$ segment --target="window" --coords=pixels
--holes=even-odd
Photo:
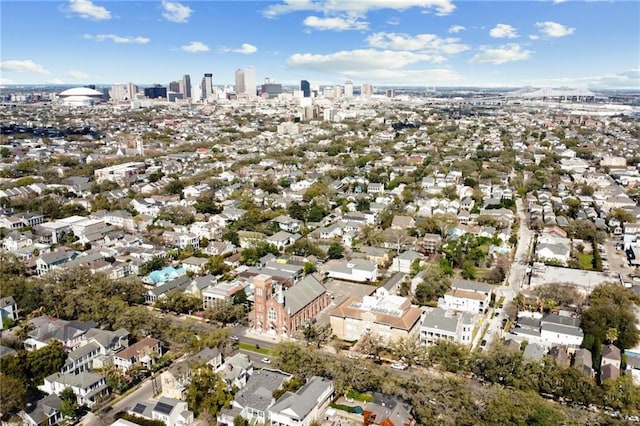
[[[270,307],[268,311],[268,320],[272,321],[276,321],[277,317],[275,309],[272,307]]]

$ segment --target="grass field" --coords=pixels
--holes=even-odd
[[[269,349],[261,348],[256,348],[256,346],[255,345],[239,342],[237,345],[239,349],[259,353],[265,355],[270,355],[270,351]]]

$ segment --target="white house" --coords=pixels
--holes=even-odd
[[[48,394],[55,394],[59,396],[66,388],[71,388],[76,396],[78,405],[86,405],[90,407],[103,398],[109,395],[109,390],[104,377],[98,374],[89,372],[82,372],[78,374],[69,374],[55,373],[45,378],[43,385],[38,386],[38,389]]]
[[[330,277],[337,279],[341,279],[349,281],[364,282],[369,282],[376,281],[378,272],[376,263],[361,259],[352,259],[350,260],[341,260],[334,262],[330,262],[325,272]]]
[[[333,381],[322,377],[314,376],[295,393],[287,392],[281,396],[269,410],[269,415],[272,426],[310,426],[314,421],[318,421],[323,411],[331,401],[334,393]]]
[[[464,345],[471,344],[474,325],[474,318],[473,314],[466,312],[461,313],[453,311],[449,311],[439,308],[435,308],[426,312],[420,328],[420,340],[426,344],[432,344],[440,340],[446,340]]]
[[[492,290],[491,286],[483,283],[465,280],[453,280],[450,290],[446,292],[444,296],[438,300],[438,307],[443,309],[473,313],[483,313],[489,306]]]
[[[401,272],[407,274],[411,273],[411,269],[413,262],[417,260],[420,261],[424,258],[420,253],[410,250],[409,250],[402,253],[394,258],[391,265],[390,270],[396,272]]]

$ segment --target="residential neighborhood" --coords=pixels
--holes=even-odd
[[[639,121],[625,114],[628,101],[590,92],[579,96],[569,90],[553,102],[532,92],[453,92],[430,96],[400,91],[366,96],[321,95],[305,108],[293,92],[257,99],[224,98],[216,102],[169,102],[143,99],[134,106],[112,101],[73,107],[56,102],[56,94],[30,94],[33,103],[9,97],[0,111],[0,244],[0,299],[3,424],[128,424],[415,425],[437,418],[444,424],[468,424],[448,411],[463,399],[490,386],[496,400],[483,400],[485,420],[507,389],[531,392],[540,411],[552,400],[559,414],[597,424],[602,418],[636,421],[640,406],[640,334],[638,328],[640,305],[640,213],[636,183],[640,180]],[[469,390],[455,388],[456,398],[440,394],[452,376],[468,381]],[[508,375],[499,370],[505,364],[514,366]]]

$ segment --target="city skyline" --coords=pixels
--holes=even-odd
[[[166,85],[189,73],[196,83],[206,73],[213,73],[213,85],[234,85],[236,70],[255,68],[255,82],[258,86],[266,79],[285,85],[298,85],[302,79],[321,85],[344,84],[348,79],[358,88],[363,82],[376,85],[497,87],[504,86],[585,87],[607,89],[640,89],[640,2],[563,1],[457,2],[446,0],[364,0],[342,1],[306,0],[279,2],[181,1],[105,2],[85,0],[29,2],[7,1],[0,2],[2,27],[0,84],[158,84]]]

